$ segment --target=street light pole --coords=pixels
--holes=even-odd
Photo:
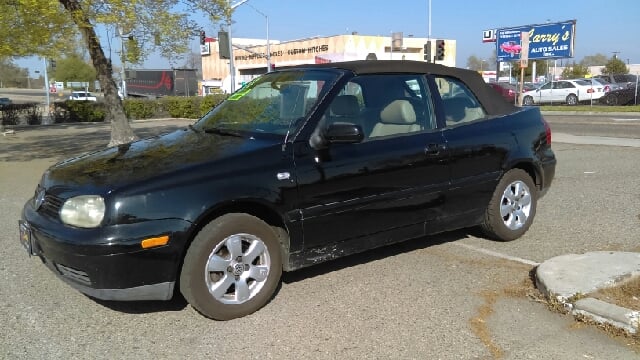
[[[232,13],[234,9],[248,1],[249,0],[240,0],[235,4],[231,4],[231,0],[228,0],[230,7],[230,12],[228,20],[228,25],[227,32],[228,30],[229,52],[229,58],[230,80],[231,81],[230,88],[232,94],[235,90],[235,73],[234,60],[232,34],[231,27],[232,29]]]
[[[267,72],[271,72],[271,61],[270,50],[269,29],[269,20],[268,16],[259,10],[254,7],[250,4],[246,4],[254,10],[261,15],[265,17],[266,21],[266,27],[267,25],[266,32],[266,38],[267,42],[266,49],[267,55],[266,53],[267,67]]]

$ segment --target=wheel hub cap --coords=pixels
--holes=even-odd
[[[517,230],[525,226],[531,213],[532,203],[531,193],[529,188],[523,181],[516,181],[508,185],[503,194],[501,203],[500,212],[505,226],[512,230]]]
[[[249,300],[259,293],[268,277],[271,264],[268,249],[262,240],[256,236],[249,234],[234,234],[221,241],[209,255],[205,268],[205,282],[210,294],[218,301],[225,304],[241,304]]]

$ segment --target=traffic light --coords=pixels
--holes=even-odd
[[[218,34],[218,44],[219,58],[222,59],[230,59],[231,57],[230,49],[229,44],[229,37],[228,32],[223,31],[219,31]]]
[[[50,59],[50,67],[53,69],[57,68],[56,67],[56,60],[52,59]]]
[[[200,33],[200,43],[201,45],[205,45],[206,39],[206,35],[204,30],[201,30]]]
[[[424,46],[424,60],[428,62],[430,62],[432,61],[431,50],[431,41],[427,41],[427,42]]]
[[[436,60],[444,60],[445,54],[445,41],[443,40],[437,40],[436,43]]]

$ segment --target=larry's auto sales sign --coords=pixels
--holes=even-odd
[[[564,22],[522,26],[521,27],[497,29],[496,34],[497,60],[501,62],[504,61],[514,61],[520,59],[521,41],[521,32],[529,32],[529,52],[528,56],[529,60],[544,59],[548,59],[569,58],[573,57],[574,40],[576,21],[572,20]]]

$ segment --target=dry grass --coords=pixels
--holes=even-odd
[[[640,276],[635,276],[613,287],[602,289],[591,294],[589,296],[597,299],[636,311],[640,311]]]

